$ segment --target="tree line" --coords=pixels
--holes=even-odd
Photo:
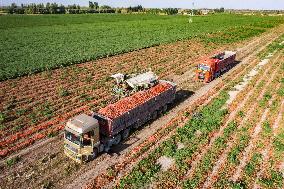
[[[109,6],[105,5],[99,6],[98,2],[93,2],[89,1],[89,7],[80,7],[82,6],[76,4],[64,6],[65,5],[55,3],[51,3],[47,2],[46,4],[41,3],[37,4],[36,3],[26,4],[21,4],[19,7],[16,3],[12,3],[10,6],[2,7],[2,11],[7,13],[10,14],[67,14],[65,13],[74,14],[95,13],[115,13],[115,9],[114,9]]]
[[[82,7],[76,4],[64,6],[65,5],[54,3],[50,3],[42,4],[44,3],[37,4],[33,3],[29,4],[21,4],[19,7],[16,3],[12,3],[10,6],[2,7],[2,11],[11,14],[77,14],[100,13],[139,13],[160,14],[172,15],[179,14],[185,14],[183,13],[191,14],[192,10],[189,9],[180,11],[176,8],[165,8],[161,9],[155,8],[144,8],[140,5],[136,6],[132,6],[125,8],[113,8],[107,5],[99,5],[98,2],[89,1],[88,7]],[[202,14],[200,10],[193,10],[193,15],[198,15]],[[224,7],[219,9],[215,9],[214,12],[219,13],[224,12]]]

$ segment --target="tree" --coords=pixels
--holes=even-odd
[[[93,2],[91,1],[89,1],[89,7],[90,9],[94,9],[95,6]]]
[[[11,14],[15,13],[15,12],[17,8],[17,7],[16,3],[12,3],[8,10],[9,13]]]
[[[98,2],[93,2],[95,10],[96,9],[100,8],[99,7],[99,6]]]
[[[49,14],[51,13],[51,9],[50,4],[48,1],[46,4],[46,13]]]
[[[173,15],[178,13],[178,9],[176,8],[168,8],[164,9],[164,10],[167,15]]]

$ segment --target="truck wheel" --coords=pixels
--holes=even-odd
[[[156,111],[154,112],[153,112],[152,116],[152,120],[156,120],[157,118],[157,111]]]
[[[139,123],[135,123],[133,126],[134,129],[138,129],[139,127]]]
[[[168,108],[168,107],[166,104],[164,107],[163,105],[163,110],[162,110],[164,114],[167,110]]]
[[[97,148],[94,148],[93,153],[89,156],[88,161],[92,161],[92,160],[96,159],[97,155],[98,157],[98,152]]]
[[[123,140],[127,138],[129,136],[130,130],[131,129],[125,129],[122,133],[122,138]]]
[[[120,143],[121,139],[121,135],[119,134],[115,136],[114,143],[112,144],[116,145]]]

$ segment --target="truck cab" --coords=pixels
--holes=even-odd
[[[203,80],[205,82],[209,82],[213,79],[212,77],[213,73],[212,75],[212,70],[211,61],[209,60],[205,60],[203,63],[199,64],[198,64],[196,72],[196,79],[199,80]]]
[[[64,138],[64,153],[69,157],[79,163],[80,163],[94,159],[97,155],[99,151],[100,145],[99,125],[98,120],[94,118],[85,114],[81,114],[71,119],[69,119],[65,127]]]

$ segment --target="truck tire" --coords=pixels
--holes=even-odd
[[[166,112],[168,108],[167,104],[166,106],[165,104],[162,109],[162,112],[165,113],[166,113]]]
[[[91,161],[97,158],[98,154],[98,149],[96,148],[94,148],[93,153],[94,154],[92,154],[88,157],[88,161]]]
[[[154,111],[152,115],[152,120],[156,120],[158,116],[158,115],[157,111]]]
[[[138,122],[136,123],[132,126],[134,129],[138,129],[140,126],[140,124]]]
[[[113,144],[116,145],[120,143],[121,139],[122,138],[120,134],[119,134],[115,136]]]
[[[122,133],[122,138],[123,140],[127,138],[128,138],[130,131],[130,129],[129,128],[125,129]]]

